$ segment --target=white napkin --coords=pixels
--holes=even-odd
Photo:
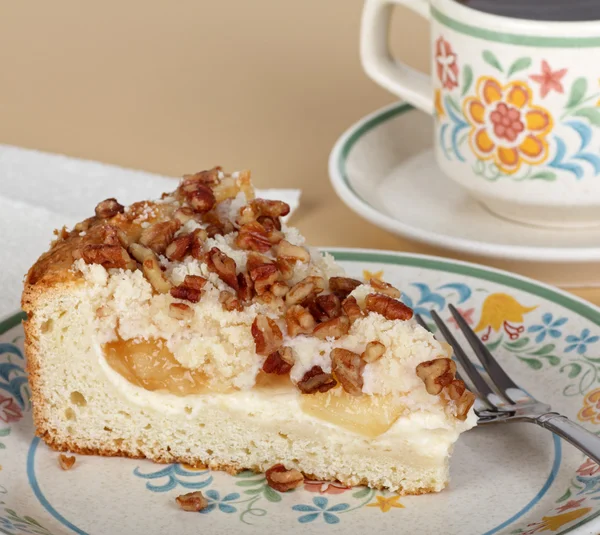
[[[0,233],[2,244],[0,251],[0,319],[18,310],[24,274],[53,239],[53,230],[64,225],[70,227],[80,220],[93,215],[96,204],[105,198],[114,197],[121,203],[126,205],[139,200],[158,198],[162,192],[174,190],[176,183],[173,179],[141,171],[126,169],[111,165],[4,145],[0,145]],[[300,190],[282,189],[257,191],[259,197],[282,200],[288,203],[293,211],[298,207]]]

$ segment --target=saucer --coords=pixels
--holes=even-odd
[[[353,210],[363,218],[393,233],[436,246],[481,256],[524,261],[565,263],[574,262],[592,262],[600,260],[600,228],[579,230],[536,228],[515,223],[495,216],[442,173],[435,161],[432,144],[432,119],[406,103],[400,102],[381,109],[363,118],[347,130],[339,139],[332,150],[329,161],[329,171],[332,183],[338,196]]]

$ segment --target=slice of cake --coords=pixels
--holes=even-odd
[[[448,457],[460,433],[474,426],[473,396],[457,378],[446,347],[412,319],[413,311],[402,303],[398,289],[376,279],[365,283],[349,278],[330,256],[306,247],[302,235],[280,221],[290,210],[286,203],[255,198],[248,172],[226,174],[217,168],[184,177],[176,191],[152,202],[139,202],[125,208],[112,198],[98,203],[95,216],[59,233],[50,250],[41,257],[27,274],[22,304],[28,315],[25,330],[34,419],[38,435],[56,450],[92,454],[143,457],[159,462],[182,462],[235,472],[244,469],[264,471],[276,465],[275,474],[289,469],[320,480],[337,480],[348,485],[362,484],[412,494],[439,491],[448,483]]]

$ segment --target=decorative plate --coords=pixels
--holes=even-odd
[[[482,256],[538,262],[591,262],[600,260],[600,228],[571,230],[544,229],[518,224],[495,216],[467,194],[458,184],[445,176],[436,164],[432,146],[433,132],[433,119],[401,101],[381,109],[361,119],[341,136],[332,150],[329,161],[329,174],[336,193],[357,214],[378,226],[396,234],[437,246]]]
[[[348,488],[334,482],[306,481],[303,488],[282,495],[265,485],[264,475],[245,472],[235,476],[177,465],[159,465],[141,460],[79,456],[72,470],[61,471],[56,454],[34,437],[23,347],[22,314],[16,314],[0,324],[0,533],[48,535],[125,533],[131,534],[162,533],[327,533],[370,532],[378,533],[511,534],[563,533],[596,534],[600,531],[600,467],[548,432],[531,424],[503,424],[476,428],[461,436],[452,458],[451,486],[439,494],[403,497],[362,487]],[[381,277],[402,289],[404,301],[427,318],[432,307],[452,323],[446,306],[453,302],[496,355],[508,372],[528,391],[590,429],[600,431],[600,310],[566,293],[518,276],[480,266],[432,257],[366,250],[336,249],[331,251],[353,277]],[[209,507],[199,514],[182,512],[175,503],[175,496],[198,489],[211,501]]]

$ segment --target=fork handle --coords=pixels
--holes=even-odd
[[[600,437],[583,428],[583,427],[564,416],[557,413],[546,413],[536,418],[534,422],[542,427],[551,431],[567,441],[584,453],[597,463],[600,464]]]

